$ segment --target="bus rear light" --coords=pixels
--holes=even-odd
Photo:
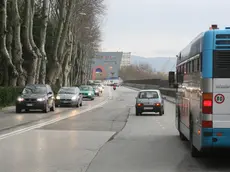
[[[202,113],[205,114],[212,114],[212,108],[213,104],[212,99],[212,94],[210,93],[204,93],[202,97],[203,97],[202,109]]]
[[[203,100],[203,106],[208,107],[212,107],[212,100]]]
[[[202,121],[202,128],[212,128],[212,121]]]

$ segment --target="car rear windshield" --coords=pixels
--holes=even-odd
[[[35,86],[26,86],[23,90],[22,94],[46,94],[47,92],[47,90],[45,86],[39,86],[33,85]]]
[[[88,91],[92,90],[92,87],[86,86],[81,86],[80,89],[82,91]]]
[[[145,92],[140,92],[139,94],[139,98],[142,99],[151,98],[156,99],[154,98],[159,98],[158,92],[154,91],[143,91]]]

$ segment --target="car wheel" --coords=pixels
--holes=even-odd
[[[136,116],[140,116],[141,115],[141,111],[140,113],[136,108]]]
[[[21,107],[20,109],[17,105],[16,107],[16,113],[21,113]]]
[[[56,107],[55,103],[53,101],[52,108],[51,106],[50,111],[55,111],[55,107]]]
[[[79,106],[79,100],[76,105],[77,109]]]
[[[82,102],[81,100],[80,106],[82,106]]]
[[[91,100],[94,100],[94,98],[91,98]]]
[[[43,110],[44,113],[48,113],[49,109],[47,102]]]
[[[163,110],[159,111],[159,115],[162,116],[162,111]]]

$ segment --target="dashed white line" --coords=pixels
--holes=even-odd
[[[17,130],[10,132],[6,134],[0,135],[0,140],[2,140],[9,137],[27,132],[34,129],[40,128],[47,125],[52,124],[59,121],[75,116],[89,111],[96,108],[101,106],[107,103],[108,101],[106,100],[98,104],[88,108],[88,109],[83,110],[78,113],[77,114],[77,110],[73,110],[70,114],[55,118],[56,119],[52,119],[45,122],[41,123],[31,126],[27,127]]]

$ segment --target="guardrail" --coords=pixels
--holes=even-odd
[[[123,86],[131,87],[141,89],[159,89],[163,95],[169,96],[175,98],[176,96],[176,89],[172,88],[163,88],[158,86],[160,85],[153,85],[141,84],[127,83],[123,83]]]

